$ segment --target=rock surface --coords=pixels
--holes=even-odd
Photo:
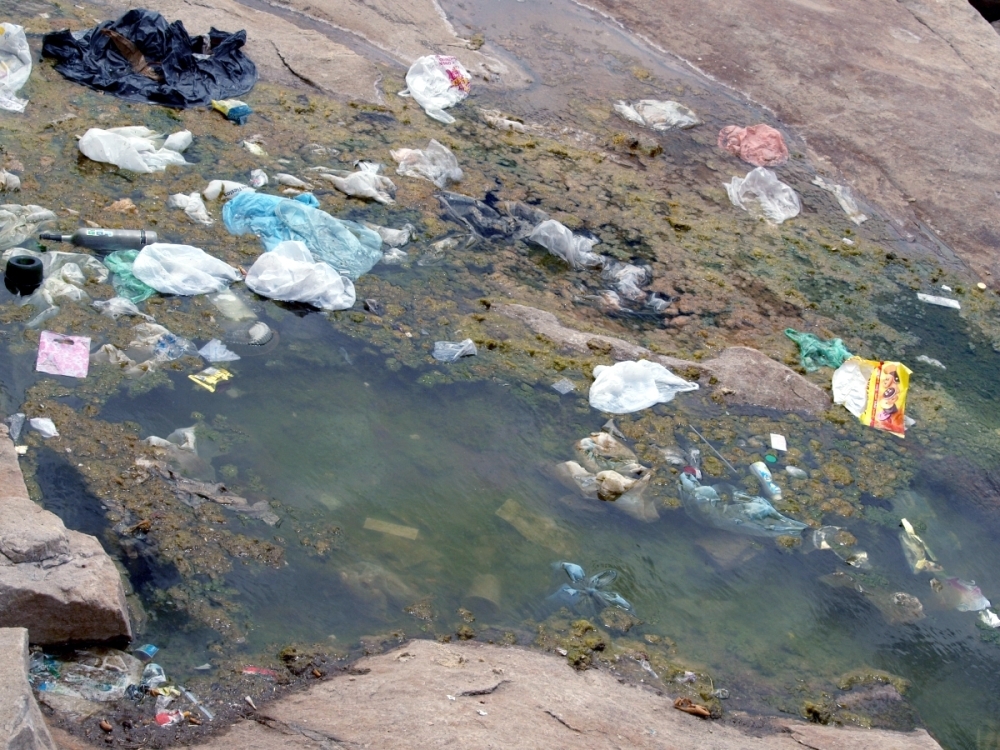
[[[53,750],[55,745],[32,693],[28,680],[29,657],[28,648],[28,631],[23,628],[0,628],[0,750]]]
[[[118,569],[94,537],[67,529],[56,515],[38,506],[29,497],[6,426],[0,425],[0,627],[28,627],[31,643],[52,644],[73,640],[102,641],[123,637],[131,638],[131,627],[123,588]]]
[[[563,326],[554,314],[524,305],[508,304],[497,307],[499,313],[521,322],[534,332],[561,346],[569,347],[581,353],[590,353],[594,350],[607,351],[615,361],[644,359],[660,363],[673,370],[695,369],[709,376],[701,379],[702,385],[714,376],[716,391],[728,402],[754,405],[786,411],[800,411],[816,415],[830,406],[830,398],[826,392],[786,366],[753,349],[745,347],[731,347],[724,350],[717,358],[695,362],[657,354],[644,347],[606,335],[591,334]]]
[[[923,730],[908,733],[828,727],[780,721],[748,735],[732,724],[702,720],[673,709],[671,697],[619,683],[611,674],[595,670],[577,672],[563,660],[541,652],[483,644],[442,644],[430,641],[412,641],[393,652],[361,660],[350,675],[342,675],[260,708],[255,721],[244,721],[200,747],[208,749],[282,750],[339,747],[423,748],[434,747],[572,748],[579,750],[620,747],[645,748],[683,747],[687,750],[800,750],[805,747],[821,750],[937,750],[940,746]]]
[[[592,4],[663,48],[772,109],[783,122],[801,132],[821,164],[889,212],[902,232],[919,235],[926,226],[995,287],[1000,281],[1000,235],[994,223],[999,203],[993,180],[1000,155],[1000,35],[964,0],[750,0],[736,12],[728,0],[597,0]],[[950,260],[947,248],[935,248],[944,263]]]

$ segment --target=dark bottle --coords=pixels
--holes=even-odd
[[[79,247],[107,253],[120,250],[139,250],[146,245],[157,242],[157,235],[154,231],[122,229],[81,228],[69,236],[44,232],[39,235],[40,240],[66,242]]]

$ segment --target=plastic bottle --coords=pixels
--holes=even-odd
[[[66,242],[82,248],[106,252],[122,250],[141,250],[145,245],[157,243],[157,232],[142,230],[87,228],[81,228],[70,235],[44,232],[39,235],[40,240]]]
[[[768,500],[775,501],[780,501],[782,498],[782,490],[774,481],[769,469],[764,462],[755,462],[749,466],[752,475],[757,479],[763,493]]]

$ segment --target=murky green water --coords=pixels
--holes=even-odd
[[[440,253],[430,243],[459,229],[441,218],[431,187],[401,180],[398,207],[373,207],[320,191],[325,210],[352,218],[419,226],[411,265],[377,268],[358,283],[359,298],[378,298],[387,309],[381,317],[355,311],[327,316],[251,299],[255,312],[278,332],[276,345],[229,365],[236,378],[212,394],[190,383],[191,361],[141,381],[121,380],[96,367],[85,382],[40,377],[33,371],[35,339],[2,289],[4,355],[0,361],[3,409],[63,409],[65,443],[29,438],[28,477],[69,525],[96,534],[123,563],[150,617],[141,639],[158,643],[166,672],[208,694],[212,680],[193,671],[201,663],[269,662],[292,641],[350,655],[410,637],[455,637],[464,626],[486,640],[551,646],[566,638],[565,615],[545,599],[567,580],[552,564],[570,559],[591,574],[610,567],[620,572],[613,588],[634,605],[637,622],[605,621],[585,606],[579,612],[609,633],[609,667],[678,692],[677,671],[690,668],[731,693],[723,708],[804,714],[897,727],[923,722],[948,749],[1000,747],[1000,637],[976,625],[976,615],[938,605],[927,576],[910,573],[897,536],[900,516],[912,519],[949,574],[979,582],[986,596],[1000,601],[1000,513],[985,474],[997,451],[995,298],[962,293],[964,315],[911,301],[913,289],[968,282],[958,270],[938,271],[927,242],[902,243],[878,217],[854,230],[828,195],[808,186],[814,168],[799,157],[781,173],[804,197],[805,215],[776,230],[736,214],[718,185],[746,168],[723,160],[713,148],[717,126],[767,115],[651,52],[577,7],[517,5],[511,1],[448,9],[520,60],[539,81],[528,91],[508,95],[485,87],[475,103],[499,106],[548,128],[528,139],[499,135],[479,123],[471,104],[458,109],[460,123],[446,131],[395,100],[378,112],[260,86],[249,99],[258,112],[244,133],[204,112],[175,113],[111,101],[64,83],[49,67],[39,65],[28,116],[4,146],[34,177],[18,200],[57,207],[66,228],[78,223],[63,207],[111,226],[153,222],[164,237],[196,243],[233,263],[248,265],[259,250],[254,241],[191,225],[161,206],[168,193],[200,189],[211,176],[238,179],[257,162],[237,145],[245,133],[263,132],[271,169],[295,173],[318,161],[303,148],[312,139],[341,149],[341,166],[438,136],[456,150],[467,176],[461,191],[531,202],[601,236],[605,253],[652,263],[655,277],[700,306],[687,326],[632,316],[610,317],[586,300],[601,284],[519,244],[487,243]],[[794,349],[780,332],[787,325],[839,334],[857,353],[907,361],[916,372],[910,412],[919,422],[904,442],[866,430],[842,411],[815,420],[719,405],[704,390],[617,422],[644,464],[655,467],[658,522],[642,524],[608,503],[578,499],[551,476],[555,463],[575,458],[572,445],[607,420],[585,403],[591,368],[608,359],[560,351],[507,323],[487,306],[512,298],[685,357],[710,356],[726,343],[745,343],[794,363]],[[859,574],[827,551],[808,551],[707,528],[677,508],[676,475],[656,447],[701,448],[688,424],[696,425],[741,472],[766,452],[768,432],[786,434],[808,481],[779,475],[792,516],[849,529],[874,569]],[[254,501],[269,500],[281,522],[274,528],[211,504],[192,511],[155,482],[130,484],[134,452],[93,448],[118,424],[141,439],[196,424],[203,475]],[[72,135],[90,126],[141,123],[168,130],[190,127],[196,136],[191,168],[132,180],[76,157]],[[661,156],[616,147],[612,101],[664,93],[693,105],[708,123],[688,134],[660,137]],[[214,307],[197,299],[148,304],[159,322],[202,343],[221,332]],[[111,323],[84,306],[69,305],[50,326],[104,341],[127,342],[130,322]],[[469,336],[480,342],[480,355],[453,365],[434,364],[428,354],[433,341]],[[927,617],[909,624],[894,622],[884,602],[897,591],[919,597]],[[874,691],[877,669],[908,682],[904,700]],[[127,195],[140,207],[135,217],[110,215],[102,207]],[[73,123],[46,127],[68,104],[80,115]],[[149,534],[122,533],[144,515],[154,522]],[[561,397],[549,385],[564,376],[579,390]],[[920,353],[942,361],[946,371],[912,361]],[[750,326],[732,324],[733,306],[746,311]],[[853,251],[839,242],[849,229],[859,243]],[[637,667],[646,657],[658,678]]]

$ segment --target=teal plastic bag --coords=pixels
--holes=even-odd
[[[136,304],[143,301],[156,294],[156,290],[141,281],[133,275],[132,269],[139,251],[133,250],[114,251],[104,258],[104,264],[112,272],[112,284],[118,296],[125,298]]]
[[[825,341],[812,334],[800,332],[788,327],[784,332],[787,337],[796,342],[800,350],[800,364],[809,372],[813,372],[825,366],[837,368],[853,355],[846,348],[840,338]]]

